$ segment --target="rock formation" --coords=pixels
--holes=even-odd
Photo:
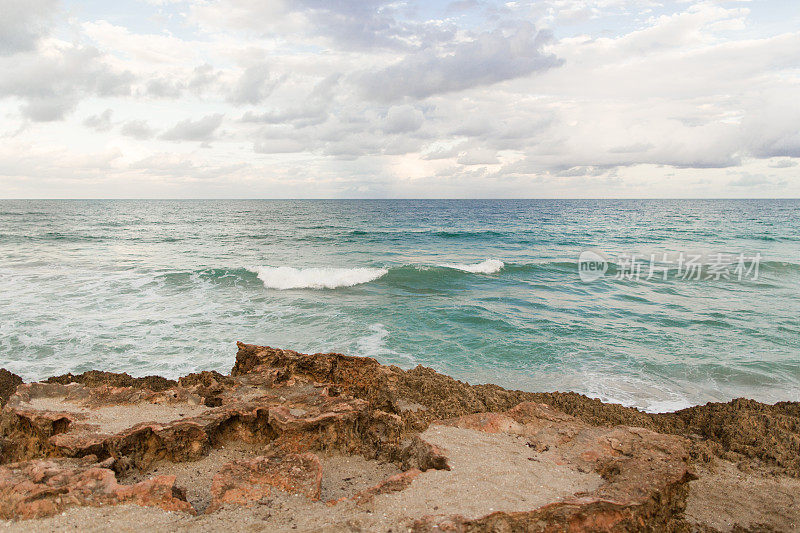
[[[662,415],[650,415],[571,394],[540,394],[509,391],[493,385],[471,386],[422,367],[407,371],[364,358],[332,354],[306,354],[239,343],[237,358],[229,377],[212,371],[192,374],[175,381],[157,377],[138,378],[99,371],[53,377],[44,382],[23,384],[15,375],[0,371],[0,398],[7,400],[0,417],[0,518],[20,520],[55,515],[72,508],[133,505],[178,512],[195,521],[238,508],[245,513],[292,493],[299,496],[286,505],[302,506],[321,520],[369,529],[411,528],[420,531],[595,531],[690,530],[683,517],[690,482],[695,476],[692,463],[711,455],[756,462],[781,474],[798,474],[798,412],[796,403],[774,406],[743,402],[733,407],[769,416],[757,417],[737,436],[725,429],[733,425],[727,408],[710,406]],[[364,465],[363,484],[345,495],[327,499],[326,482],[336,476],[335,457],[355,457]],[[313,527],[296,512],[291,527]],[[772,444],[769,452],[758,447],[765,437]],[[345,487],[354,477],[340,475]]]

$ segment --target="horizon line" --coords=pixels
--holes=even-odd
[[[51,197],[40,198],[30,197],[21,198],[0,198],[0,201],[84,201],[88,200],[103,201],[335,201],[339,200],[356,201],[478,201],[497,200],[520,201],[565,200],[615,200],[619,201],[662,200],[741,200],[745,201],[766,200],[800,200],[800,197],[530,197],[526,198],[504,197],[463,198],[453,197],[400,197],[396,198],[376,197],[329,197],[319,198],[297,197],[240,197],[218,198],[192,197]]]

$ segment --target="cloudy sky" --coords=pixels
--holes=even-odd
[[[0,0],[0,197],[213,197],[800,197],[800,3],[781,0],[724,1],[578,0],[495,1],[273,0]]]

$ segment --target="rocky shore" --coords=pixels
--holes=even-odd
[[[406,371],[365,358],[331,354],[312,355],[239,343],[236,362],[229,375],[203,371],[174,380],[94,371],[28,383],[0,369],[0,528],[16,531],[108,530],[249,531],[795,531],[800,529],[800,404],[794,401],[768,405],[742,399],[662,414],[649,414],[570,393],[531,393],[507,390],[495,385],[469,385],[423,367]]]

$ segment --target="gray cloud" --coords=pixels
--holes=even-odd
[[[255,105],[260,103],[269,96],[282,80],[281,78],[272,78],[270,74],[270,68],[264,63],[250,66],[244,70],[232,90],[228,98],[230,102],[238,105],[249,104]]]
[[[112,120],[113,111],[111,109],[107,109],[100,114],[90,116],[85,119],[83,123],[86,127],[93,129],[99,132],[105,132],[110,130],[113,127]]]
[[[159,78],[148,81],[146,88],[147,94],[159,98],[178,98],[183,94],[184,85],[180,82],[163,78]]]
[[[215,131],[222,124],[223,114],[212,114],[195,121],[188,119],[179,122],[174,126],[162,134],[161,138],[165,140],[194,141],[206,141],[211,139]]]
[[[335,98],[334,91],[338,86],[341,76],[335,73],[317,82],[305,98],[291,106],[283,109],[274,109],[259,113],[248,111],[242,116],[241,121],[245,123],[276,124],[290,124],[296,128],[301,128],[323,124],[329,118],[329,109]]]
[[[215,89],[220,90],[219,84],[220,72],[216,70],[210,64],[204,64],[196,67],[189,73],[177,77],[173,74],[155,77],[146,82],[143,93],[149,96],[162,99],[181,99],[189,90],[198,96]]]
[[[219,79],[219,73],[215,71],[214,67],[208,64],[204,64],[194,68],[191,78],[188,85],[192,90],[199,91],[205,89]]]
[[[409,105],[403,105],[401,106],[394,106],[389,109],[387,113],[386,121],[382,128],[384,132],[389,134],[406,133],[417,131],[422,125],[424,121],[424,114],[417,109]]]
[[[560,66],[564,62],[553,55],[541,52],[542,46],[553,39],[548,31],[538,31],[530,24],[520,24],[509,35],[499,30],[478,34],[473,40],[455,45],[445,52],[428,49],[407,56],[399,62],[380,70],[361,74],[359,81],[365,96],[374,100],[391,101],[406,97],[423,98],[434,95],[488,85]]]
[[[132,120],[125,123],[120,130],[120,134],[140,140],[146,140],[152,138],[156,132],[148,124],[146,120]]]
[[[77,105],[78,99],[73,95],[64,95],[62,96],[44,97],[32,98],[20,108],[22,115],[34,122],[50,122],[62,120],[65,116],[73,111]]]
[[[0,0],[0,55],[6,55],[33,50],[42,36],[49,32],[53,15],[57,6],[57,0]]]
[[[23,116],[31,120],[44,122],[60,120],[73,110],[81,99],[91,95],[104,96],[130,95],[130,88],[133,77],[129,72],[117,72],[103,62],[100,52],[92,47],[71,47],[59,50],[56,54],[41,55],[33,53],[21,53],[0,59],[0,71],[14,74],[0,76],[0,96],[16,96],[26,101],[21,109]]]

